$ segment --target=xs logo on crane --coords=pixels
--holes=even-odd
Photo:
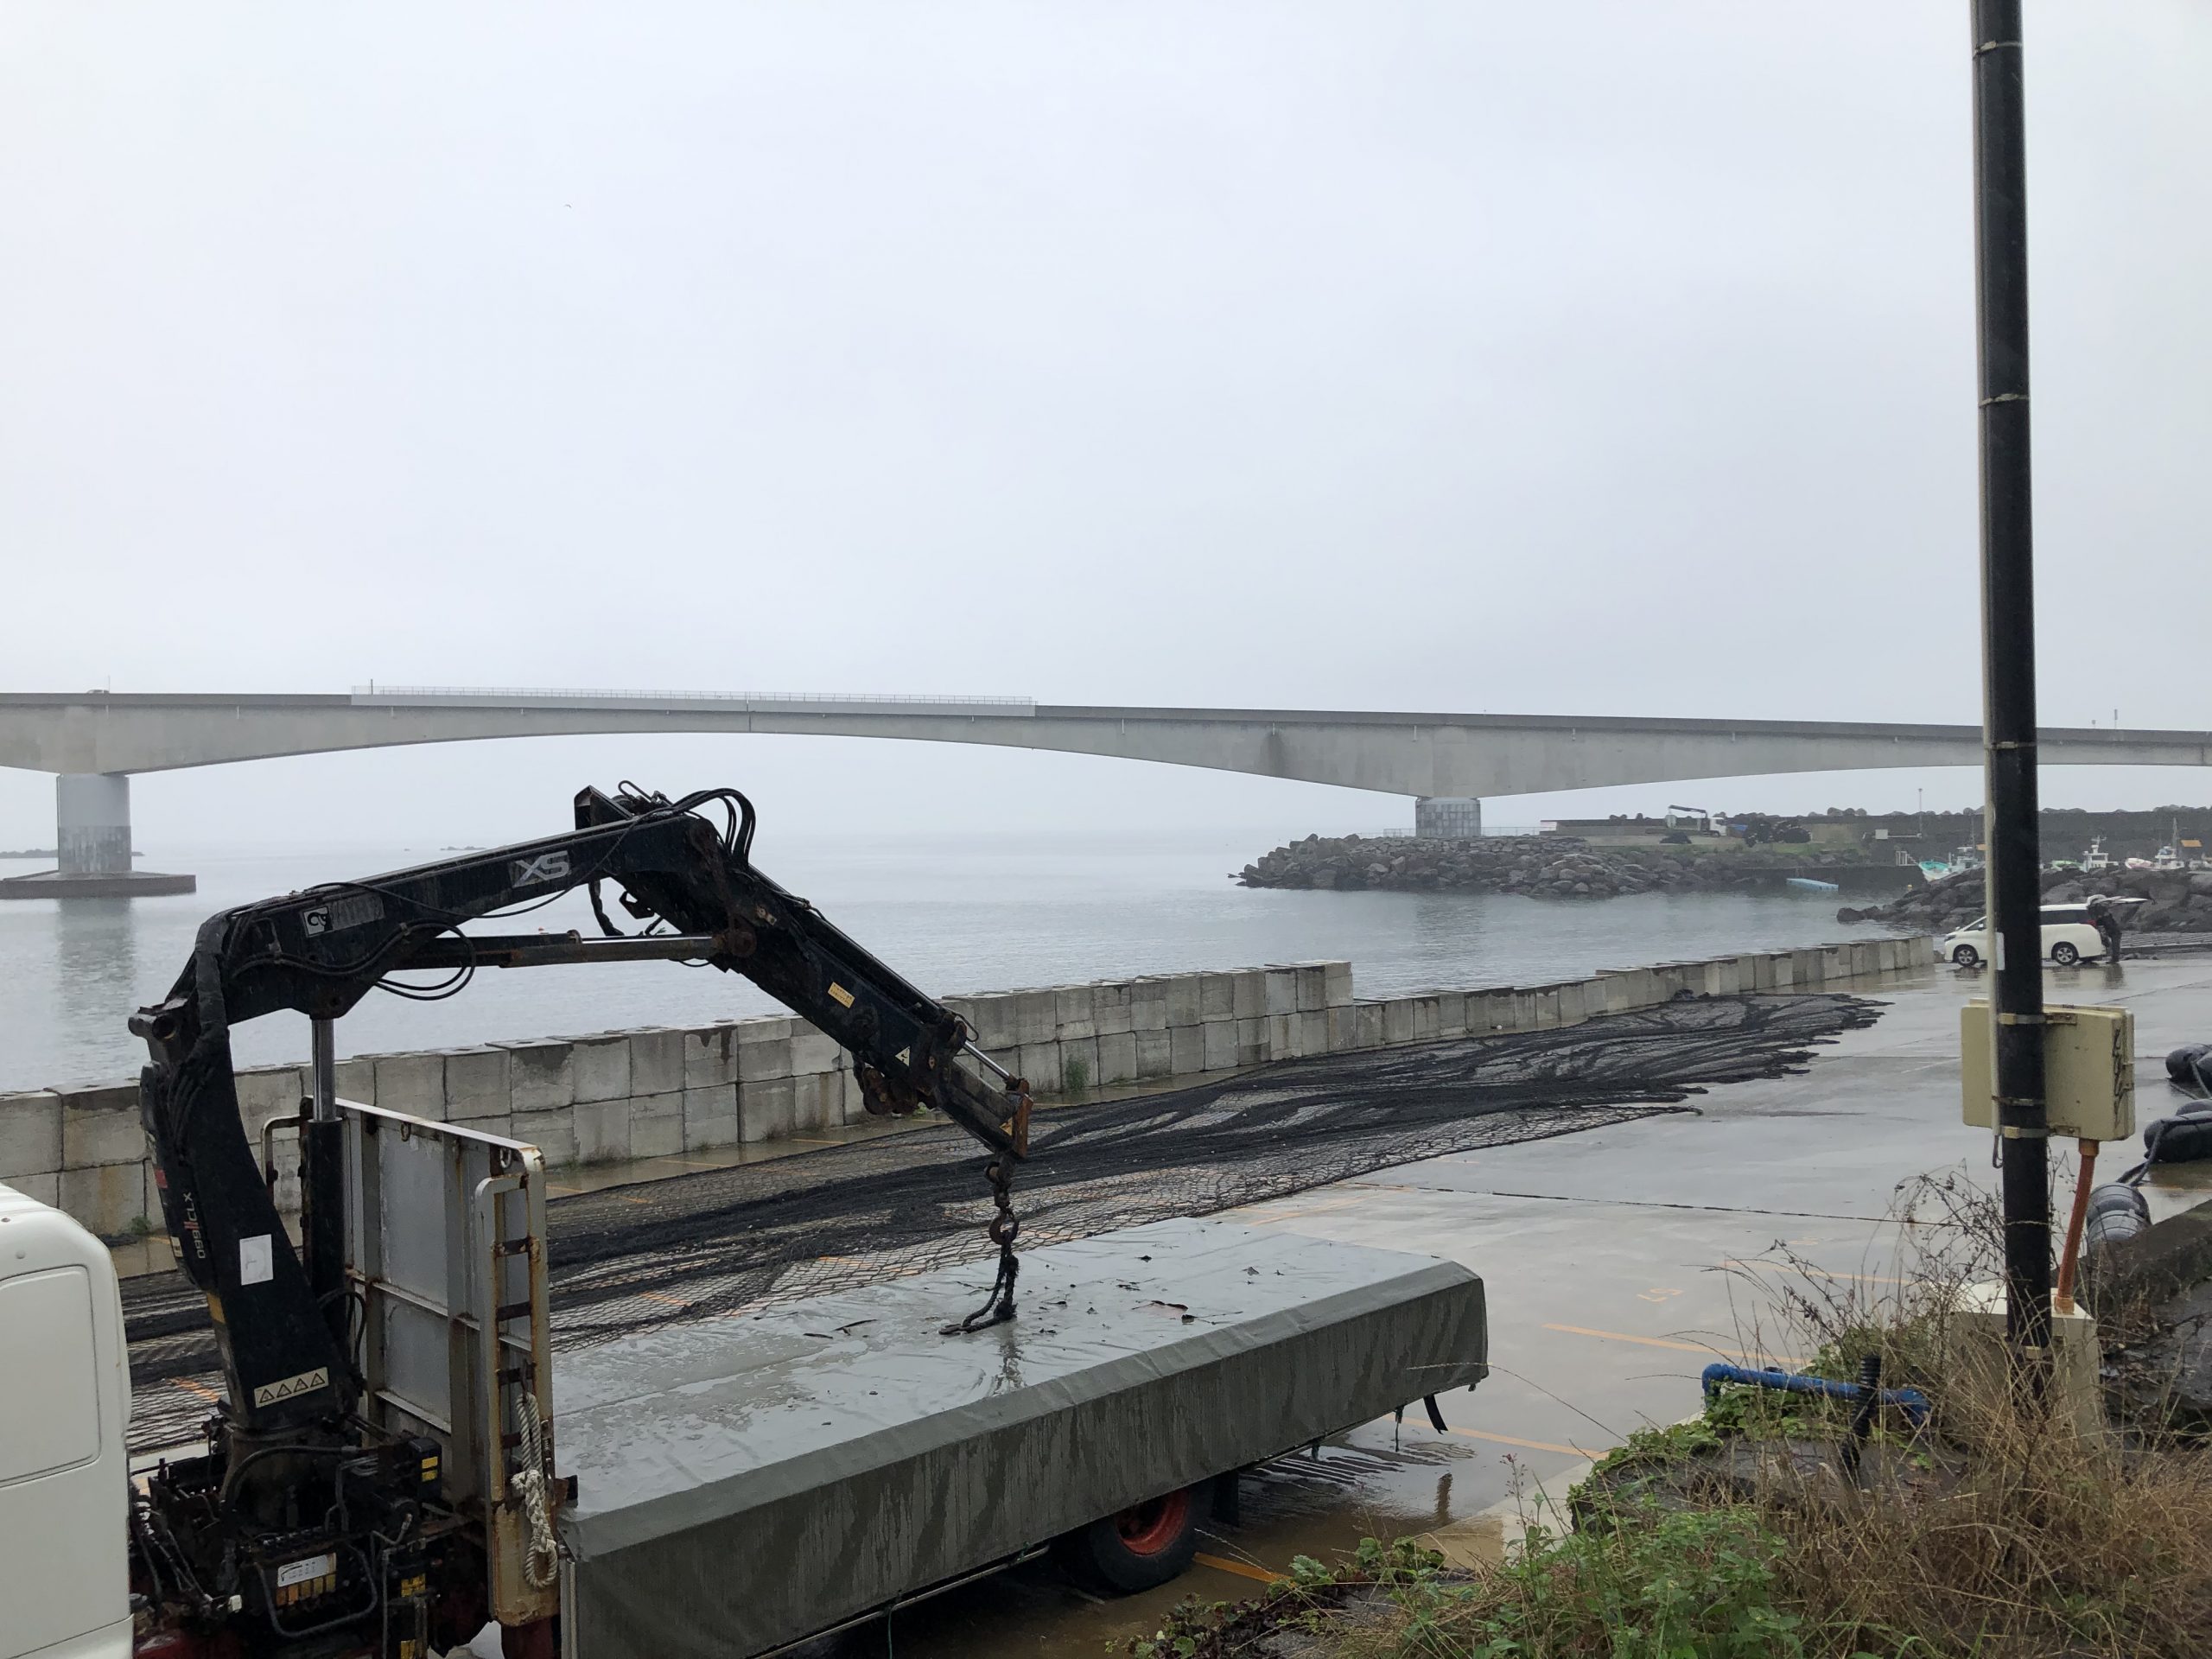
[[[564,850],[556,850],[530,859],[512,861],[510,867],[511,885],[518,887],[569,879],[570,873],[570,855]]]

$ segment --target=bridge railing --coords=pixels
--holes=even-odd
[[[375,706],[434,705],[507,707],[532,705],[686,706],[728,710],[877,708],[909,711],[984,711],[1001,715],[1027,715],[1034,713],[1033,698],[981,695],[778,693],[585,688],[382,685],[372,683],[350,689],[353,702]]]

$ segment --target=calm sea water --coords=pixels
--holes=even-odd
[[[1581,906],[1495,895],[1244,891],[1224,876],[1265,849],[1250,835],[1141,840],[1025,836],[821,840],[759,854],[762,867],[925,989],[941,994],[1325,957],[1350,959],[1363,995],[1469,984],[1526,982],[1670,958],[1806,945],[1845,937],[1832,896],[1638,896]],[[166,849],[149,865],[198,872],[197,894],[155,899],[0,902],[0,1090],[133,1077],[144,1055],[124,1024],[131,1009],[163,995],[186,963],[197,925],[214,911],[329,880],[430,861],[440,849],[393,848],[236,855]],[[423,1005],[373,993],[338,1027],[340,1054],[462,1045],[660,1024],[698,1023],[774,1008],[749,982],[706,969],[650,963],[483,972],[457,998]],[[241,1064],[306,1058],[305,1019],[275,1014],[233,1033]],[[597,931],[582,897],[574,895],[513,926]],[[0,876],[40,868],[0,861]]]

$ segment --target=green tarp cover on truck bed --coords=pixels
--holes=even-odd
[[[677,1325],[556,1357],[556,1470],[577,1478],[577,1498],[560,1522],[569,1554],[563,1646],[569,1659],[721,1659],[762,1651],[987,1565],[1150,1497],[1279,1454],[1441,1390],[1473,1385],[1485,1373],[1486,1326],[1481,1281],[1454,1263],[1215,1221],[1172,1220],[1024,1252],[1018,1319],[961,1337],[939,1332],[982,1302],[994,1268],[989,1261],[691,1325]]]

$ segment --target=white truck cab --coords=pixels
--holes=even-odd
[[[125,1440],[130,1393],[118,1282],[108,1249],[75,1219],[7,1185],[0,1186],[0,1659],[130,1659],[134,1632],[128,1585],[129,1473]]]

